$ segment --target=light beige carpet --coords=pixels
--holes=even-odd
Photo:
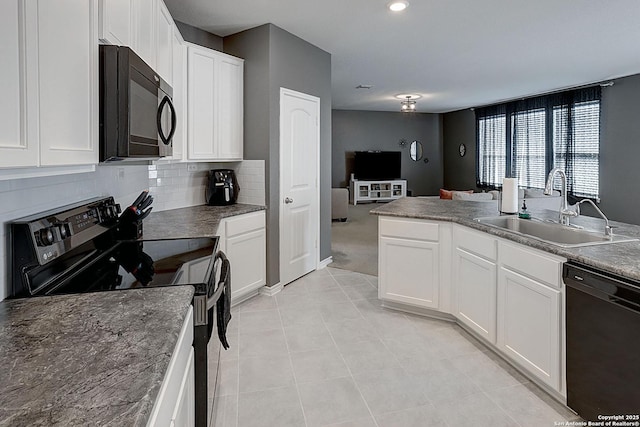
[[[375,203],[368,204],[348,205],[348,218],[346,222],[332,221],[332,253],[333,261],[329,266],[376,276],[378,276],[377,215],[369,215],[369,211],[380,205]]]

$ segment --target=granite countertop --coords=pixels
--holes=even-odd
[[[176,209],[151,213],[148,218],[144,220],[144,239],[182,238],[205,237],[212,237],[217,235],[217,230],[221,219],[228,217],[264,210],[264,206],[244,204],[235,204],[227,206],[213,206],[203,205]]]
[[[0,303],[0,426],[80,426],[91,425],[114,426],[145,426],[149,418],[193,296],[193,287],[179,286],[9,300]]]
[[[497,201],[485,202],[443,200],[436,198],[405,197],[372,209],[370,214],[453,222],[554,254],[606,271],[635,280],[640,280],[640,241],[589,246],[578,248],[565,248],[544,242],[505,230],[485,225],[473,220],[477,217],[498,216]],[[587,230],[604,231],[603,219],[583,216],[571,219],[571,223],[582,226]],[[613,233],[640,239],[640,226],[611,221],[611,225],[616,227]],[[542,219],[558,220],[558,211],[530,209],[532,217]]]

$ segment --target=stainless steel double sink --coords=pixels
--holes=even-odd
[[[619,235],[606,236],[603,232],[599,232],[576,228],[555,223],[534,219],[522,219],[516,216],[493,216],[473,219],[482,224],[506,230],[562,247],[568,248],[636,241],[640,239]]]

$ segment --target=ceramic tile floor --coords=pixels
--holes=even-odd
[[[414,316],[381,308],[377,296],[377,277],[326,267],[292,283],[274,297],[257,296],[234,308],[228,336],[231,347],[221,355],[221,376],[216,417],[210,423],[212,427],[271,427],[308,426],[356,427],[463,426],[488,427],[511,426],[531,427],[554,426],[555,422],[578,419],[572,412],[555,402],[459,327],[448,322]]]

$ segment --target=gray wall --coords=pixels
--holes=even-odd
[[[245,59],[244,60],[244,158],[251,160],[265,160],[267,171],[269,166],[270,128],[270,96],[269,75],[270,54],[269,25],[264,25],[259,27],[229,36],[224,38],[224,44],[225,52]],[[266,200],[269,200],[270,186],[266,186]]]
[[[320,259],[323,260],[331,256],[331,125],[331,55],[326,52],[278,27],[271,25],[271,98],[270,102],[272,141],[272,156],[275,155],[276,165],[279,160],[279,105],[280,87],[302,92],[320,98],[320,180],[319,184],[320,198]],[[276,168],[271,175],[272,184],[279,188],[279,172]],[[278,203],[280,198],[278,193],[271,201]]]
[[[320,97],[320,259],[331,257],[331,223],[330,200],[331,176],[331,58],[330,54],[271,24],[267,24],[224,38],[224,51],[228,53],[245,59],[244,113],[245,159],[264,159],[266,164],[267,234],[267,284],[271,286],[279,283],[279,204],[281,198],[279,192],[279,95],[280,87],[286,88]]]
[[[353,152],[369,150],[402,151],[402,178],[407,180],[407,186],[413,196],[438,194],[438,190],[442,187],[443,163],[441,115],[437,114],[388,112],[333,110],[332,115],[332,173],[331,186],[336,187],[348,187],[353,165]],[[429,159],[428,163],[412,161],[409,155],[409,144],[416,139],[422,143],[425,157]],[[400,139],[405,139],[408,143],[403,149],[399,144]]]
[[[640,179],[640,169],[637,164],[640,157],[640,90],[640,74],[616,79],[614,86],[602,88],[600,156],[600,206],[604,213],[611,219],[634,224],[640,224],[640,198],[635,188]],[[444,114],[444,183],[446,188],[475,188],[475,114],[468,109]],[[467,143],[467,158],[459,159],[457,148],[461,142]]]
[[[444,188],[459,190],[476,189],[475,173],[476,163],[475,113],[469,109],[443,114],[444,160]],[[459,151],[460,144],[465,144],[466,148],[466,155],[460,158]]]
[[[175,21],[177,27],[185,41],[200,45],[212,49],[219,51],[223,51],[223,38],[196,27],[187,24],[179,21]]]
[[[600,207],[609,218],[628,223],[640,224],[640,198],[637,186],[640,181],[640,170],[639,166],[640,156],[640,74],[616,80],[614,86],[602,88],[601,119],[600,172],[600,192],[601,202]]]

